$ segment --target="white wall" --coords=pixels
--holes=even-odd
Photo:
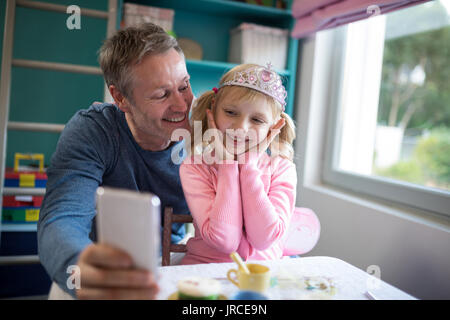
[[[333,49],[326,40],[326,35],[319,34],[314,38],[304,40],[299,62],[296,101],[297,118],[296,161],[299,181],[297,206],[311,207],[319,217],[321,224],[321,237],[316,247],[306,256],[331,256],[339,258],[365,270],[371,265],[378,265],[381,270],[381,279],[420,299],[450,299],[450,223],[448,219],[437,217],[409,208],[402,208],[394,204],[356,195],[323,184],[321,177],[327,125],[327,97],[330,65],[327,57]]]

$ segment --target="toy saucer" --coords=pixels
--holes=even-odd
[[[170,300],[179,300],[178,297],[178,291],[175,292],[169,295],[167,299]],[[225,295],[219,294],[218,299],[219,300],[228,300],[228,299]]]

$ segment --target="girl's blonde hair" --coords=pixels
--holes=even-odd
[[[272,108],[272,113],[274,120],[280,117],[285,119],[285,124],[278,135],[268,147],[272,156],[278,155],[292,161],[294,154],[292,143],[295,138],[295,124],[289,115],[284,112],[281,103],[270,96],[256,90],[240,86],[231,85],[221,87],[224,83],[233,79],[235,73],[259,66],[254,64],[241,64],[228,71],[221,79],[219,85],[219,89],[217,93],[212,90],[207,91],[198,98],[195,103],[192,110],[191,120],[192,136],[190,152],[192,155],[202,153],[201,149],[204,145],[201,145],[203,134],[208,128],[206,109],[211,109],[213,101],[217,105],[224,96],[230,97],[234,99],[238,102],[242,101],[251,102],[263,97]],[[201,121],[201,136],[193,136],[193,134],[200,134],[194,130],[194,122]]]

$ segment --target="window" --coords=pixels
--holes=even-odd
[[[331,31],[336,44],[333,64],[336,68],[331,72],[330,129],[327,142],[324,180],[328,183],[381,198],[405,204],[450,216],[450,0],[427,3],[354,23]]]

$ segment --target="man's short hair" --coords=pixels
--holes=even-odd
[[[133,101],[132,91],[133,87],[133,75],[132,68],[141,62],[144,57],[155,54],[161,54],[166,52],[173,48],[182,55],[184,55],[175,38],[171,36],[161,27],[152,23],[145,23],[135,27],[130,27],[119,30],[111,37],[106,40],[99,51],[99,61],[107,86],[114,85],[129,100]]]

